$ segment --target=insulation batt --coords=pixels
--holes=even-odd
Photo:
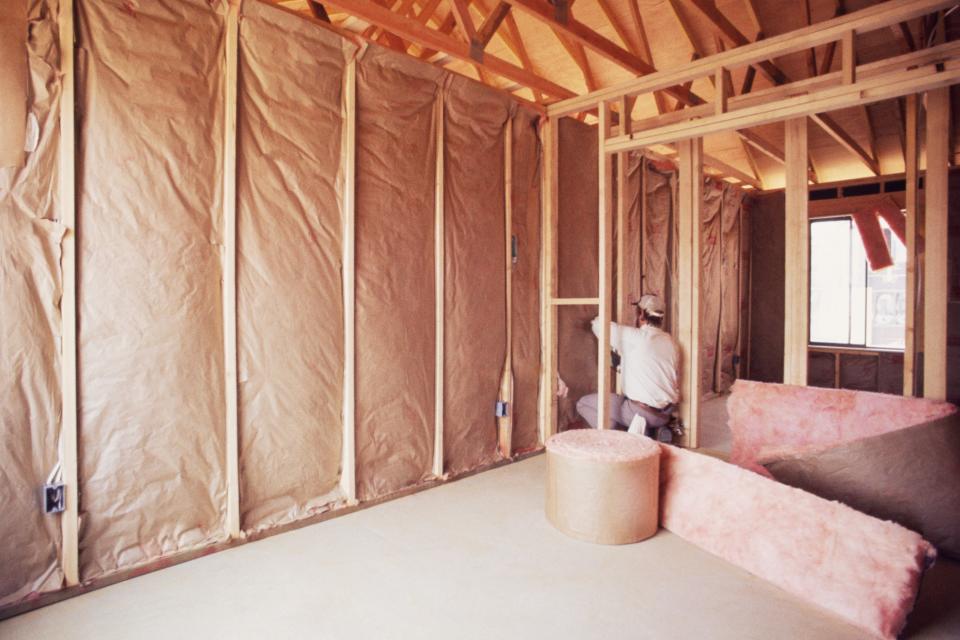
[[[239,35],[237,226],[239,429],[242,527],[248,531],[276,526],[323,510],[342,497],[339,487],[342,440],[343,354],[342,231],[341,116],[342,84],[347,58],[354,53],[353,44],[300,18],[257,1],[244,3]]]
[[[512,211],[513,233],[517,240],[517,254],[512,273],[512,319],[514,391],[513,408],[513,451],[520,452],[536,449],[539,444],[538,419],[538,405],[540,366],[540,222],[541,214],[540,145],[537,129],[539,118],[537,114],[521,107],[513,117],[513,174]]]
[[[562,118],[559,123],[557,261],[557,289],[560,297],[593,297],[597,295],[598,271],[598,210],[597,129],[569,118]],[[565,306],[558,309],[558,372],[569,388],[569,395],[558,402],[558,424],[561,431],[578,420],[575,407],[577,400],[584,395],[596,392],[597,351],[596,342],[587,326],[597,312],[596,306]]]
[[[80,552],[81,576],[88,579],[226,539],[225,421],[222,280],[223,67],[225,23],[222,4],[196,0],[158,0],[134,4],[120,0],[79,0],[78,5],[78,101],[82,110],[79,134],[78,196],[79,326]]]
[[[12,604],[36,594],[59,588],[64,580],[58,557],[61,543],[59,518],[43,515],[39,498],[44,481],[57,462],[61,415],[60,358],[61,241],[65,231],[56,219],[57,152],[60,87],[55,66],[58,60],[56,6],[43,0],[31,0],[26,6],[29,35],[25,56],[29,55],[31,108],[41,126],[37,150],[27,154],[22,168],[0,168],[0,606]]]
[[[903,428],[952,414],[957,411],[957,407],[949,403],[920,398],[906,398],[901,396],[848,390],[826,389],[738,380],[734,385],[728,402],[729,424],[733,439],[731,460],[734,464],[768,475],[760,465],[766,459],[822,449],[835,445]]]
[[[365,500],[393,493],[430,478],[434,441],[435,337],[434,210],[436,161],[435,100],[443,72],[373,45],[363,53],[357,64],[356,307],[356,448],[358,499]]]
[[[445,257],[444,412],[444,459],[446,473],[457,474],[495,460],[497,456],[497,433],[492,409],[497,401],[501,374],[506,352],[505,257],[505,218],[504,133],[512,102],[504,95],[492,92],[461,76],[450,75],[444,91],[444,209]]]
[[[837,502],[831,502],[707,456],[663,444],[661,463],[661,525],[684,539],[844,619],[876,637],[894,639],[902,629],[916,597],[922,573],[935,559],[935,549],[918,534],[894,523],[873,518]]]

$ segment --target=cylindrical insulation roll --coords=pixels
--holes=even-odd
[[[564,432],[553,437],[547,443],[547,480],[546,513],[548,519],[557,529],[576,539],[601,544],[625,544],[641,541],[656,533],[658,526],[659,473],[660,446],[648,437],[611,430],[583,429]]]

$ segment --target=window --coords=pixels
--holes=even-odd
[[[906,248],[882,219],[881,227],[893,260],[893,266],[873,272],[869,269],[860,235],[850,216],[812,221],[810,225],[810,343],[886,349],[904,349]]]

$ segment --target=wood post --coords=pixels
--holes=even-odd
[[[549,117],[544,123],[542,131],[544,165],[541,228],[541,343],[540,420],[540,441],[542,445],[557,431],[557,371],[558,355],[557,335],[558,309],[552,302],[557,296],[557,242],[559,162],[559,119]]]
[[[617,186],[616,209],[616,282],[615,309],[616,321],[621,324],[629,324],[630,309],[626,276],[626,261],[628,202],[628,192],[627,188],[628,174],[629,153],[619,153],[617,157]],[[616,394],[622,394],[622,376],[619,370],[616,376]],[[625,122],[621,115],[621,124]],[[622,125],[621,131],[625,130]]]
[[[509,115],[504,128],[504,207],[505,235],[504,239],[505,267],[505,318],[506,334],[505,357],[502,374],[499,400],[506,403],[506,415],[498,418],[498,444],[501,455],[505,458],[510,458],[512,453],[513,419],[514,410],[512,358],[512,296],[513,256],[512,210],[513,126],[512,119]]]
[[[444,175],[444,96],[442,91],[438,93],[435,105],[435,142],[436,146],[435,159],[436,163],[434,248],[435,254],[435,375],[434,438],[433,474],[437,477],[444,477],[444,386],[445,302],[444,298],[445,284]]]
[[[61,305],[61,406],[62,412],[60,462],[62,477],[66,492],[65,509],[61,515],[62,554],[61,561],[66,584],[70,586],[79,584],[78,534],[79,530],[77,425],[78,421],[77,382],[76,245],[75,156],[75,96],[73,0],[60,0],[58,21],[61,68],[61,96],[59,120],[60,136],[58,155],[59,182],[58,187],[58,217],[65,230],[61,245],[62,294]]]
[[[905,122],[905,151],[906,193],[905,198],[906,220],[906,242],[905,331],[903,383],[903,396],[915,396],[916,316],[917,292],[917,243],[919,204],[918,189],[918,162],[919,158],[918,133],[918,117],[919,113],[918,96],[912,93],[906,97]]]
[[[702,172],[702,138],[683,140],[677,144],[679,155],[678,191],[679,201],[678,240],[678,312],[676,337],[681,350],[681,396],[680,413],[685,430],[686,446],[696,448],[699,443],[700,377],[700,344],[699,335],[701,258],[700,237],[703,177]]]
[[[344,186],[343,203],[343,293],[344,315],[344,360],[343,415],[341,491],[348,504],[356,504],[356,455],[355,451],[356,411],[355,387],[356,381],[355,300],[355,235],[356,213],[355,209],[356,169],[356,61],[355,57],[349,61],[345,71],[344,83],[343,144],[342,154]]]
[[[610,377],[610,327],[611,321],[612,237],[612,156],[606,152],[604,144],[611,131],[611,115],[609,105],[601,101],[599,106],[598,143],[598,196],[599,276],[598,281],[599,315],[598,358],[597,368],[598,380],[597,427],[606,430],[610,417],[609,413]]]
[[[927,398],[946,400],[947,358],[948,241],[948,171],[950,135],[950,104],[949,87],[930,91],[927,95],[927,134],[926,138],[927,160],[925,191],[924,268],[923,323],[923,396]]]
[[[226,77],[224,112],[225,122],[223,185],[224,240],[223,309],[224,335],[226,424],[227,517],[227,533],[233,538],[240,537],[238,418],[238,404],[236,280],[236,167],[237,107],[238,27],[239,0],[230,0],[226,18],[225,59]]]
[[[785,214],[785,303],[784,350],[784,384],[807,385],[807,357],[809,314],[809,227],[807,173],[807,118],[796,118],[785,122],[786,135],[785,148],[786,163]]]

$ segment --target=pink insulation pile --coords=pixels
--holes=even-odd
[[[873,518],[846,506],[776,482],[714,458],[664,445],[661,461],[661,525],[682,538],[879,637],[893,638],[901,631],[914,602],[922,573],[935,557],[935,549],[918,534],[896,524]]]
[[[731,460],[734,464],[766,474],[760,465],[763,461],[784,455],[824,449],[843,443],[900,429],[949,415],[957,411],[957,407],[945,402],[877,393],[775,384],[738,380],[728,401],[729,423],[733,438]]]

